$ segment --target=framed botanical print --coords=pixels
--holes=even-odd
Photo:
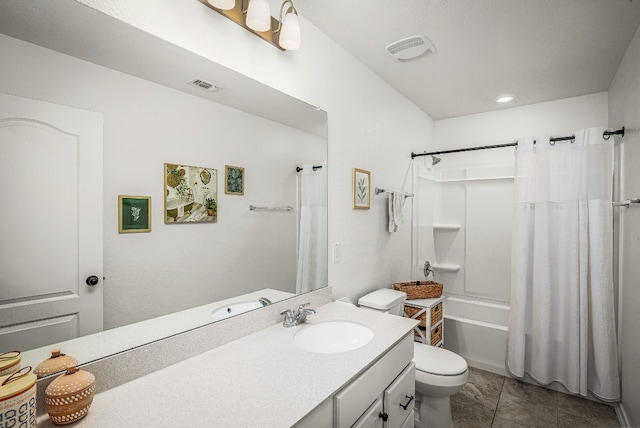
[[[118,219],[119,233],[126,233],[147,232],[151,231],[151,196],[138,196],[118,195]]]
[[[353,209],[370,209],[370,173],[371,172],[357,168],[353,168]]]
[[[244,168],[242,167],[227,165],[225,165],[225,194],[244,195],[244,183],[245,179]]]
[[[165,186],[164,215],[166,224],[193,223],[213,223],[217,222],[218,197],[217,192],[217,169],[202,167],[164,163],[165,177],[164,182]]]

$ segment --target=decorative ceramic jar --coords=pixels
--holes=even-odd
[[[78,370],[76,366],[67,367],[66,373],[60,376],[50,383],[45,392],[45,405],[51,421],[57,425],[66,425],[77,421],[87,415],[93,399],[95,390],[95,376],[84,370]]]
[[[18,351],[11,351],[0,354],[0,376],[5,376],[14,373],[20,369],[21,357],[21,353]]]
[[[38,378],[40,378],[58,372],[65,371],[68,367],[77,366],[79,362],[74,357],[64,354],[58,349],[53,349],[50,358],[42,362],[35,368],[34,372]]]
[[[37,377],[31,372],[31,367],[28,366],[9,375],[0,377],[0,426],[7,427],[36,428],[37,424],[36,407],[36,393],[37,389],[36,384]]]

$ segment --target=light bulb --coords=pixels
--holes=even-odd
[[[250,0],[247,11],[246,20],[246,25],[254,31],[261,32],[269,31],[271,28],[271,14],[268,0]]]
[[[510,94],[503,94],[505,95],[501,95],[495,98],[495,101],[498,103],[507,103],[513,101],[515,98],[516,97]]]
[[[283,49],[290,50],[295,50],[299,48],[301,43],[299,22],[297,14],[293,13],[287,13],[282,21],[282,26],[279,39],[279,44]]]
[[[235,0],[207,0],[209,4],[218,9],[225,10],[230,10],[234,8],[235,6]]]

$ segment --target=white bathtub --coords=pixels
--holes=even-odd
[[[471,366],[503,375],[507,374],[504,367],[506,356],[507,331],[509,311],[510,307],[506,304],[494,303],[463,296],[446,296],[444,304],[444,312],[445,326],[444,331],[445,343],[444,347],[464,357]]]

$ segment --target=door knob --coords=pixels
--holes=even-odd
[[[93,275],[86,278],[86,284],[90,286],[94,286],[98,284],[99,283],[99,279],[97,276]]]

